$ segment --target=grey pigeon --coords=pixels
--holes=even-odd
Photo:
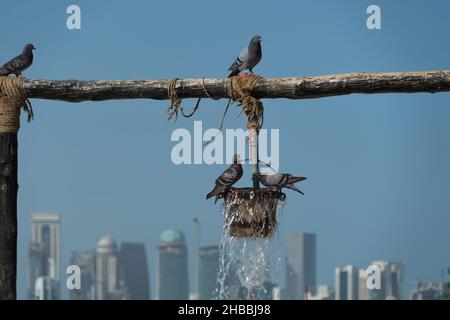
[[[22,53],[16,57],[12,59],[3,65],[0,69],[0,76],[6,76],[13,73],[18,77],[22,75],[20,74],[29,67],[30,67],[33,62],[33,50],[35,50],[34,45],[29,43],[25,45]]]
[[[255,35],[251,40],[248,47],[246,47],[241,51],[239,55],[233,63],[228,70],[231,72],[228,77],[234,76],[240,73],[241,71],[248,70],[253,73],[252,69],[258,64],[262,57],[261,38],[259,35]]]
[[[213,190],[207,194],[206,199],[208,199],[214,196],[217,196],[226,191],[242,177],[243,173],[242,165],[240,163],[240,157],[236,153],[233,157],[233,164],[218,177],[215,182],[215,186]]]
[[[274,188],[279,190],[283,188],[287,188],[298,192],[303,195],[305,194],[293,184],[300,181],[306,180],[306,177],[296,177],[286,173],[276,173],[278,174],[266,175],[261,174],[254,177],[259,180],[262,184],[270,188]]]

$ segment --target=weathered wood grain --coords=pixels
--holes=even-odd
[[[406,93],[427,92],[432,93],[450,91],[450,71],[433,71],[429,72],[404,72],[382,73],[354,73],[308,77],[260,79],[254,90],[254,96],[258,98],[267,99],[283,98],[292,99],[309,99],[358,93],[363,94],[388,93]],[[112,100],[117,99],[168,99],[167,88],[171,80],[39,80],[24,79],[24,86],[25,93],[28,98],[59,100],[71,102]],[[204,88],[202,78],[198,79],[179,79],[176,88],[177,93],[180,98],[207,98],[206,90],[210,96],[221,98],[228,98],[227,79],[204,79]]]

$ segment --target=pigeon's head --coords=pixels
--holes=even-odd
[[[262,40],[261,36],[259,35],[255,35],[251,40],[251,44],[255,44],[253,45],[259,44]]]
[[[31,53],[33,52],[31,51],[36,49],[33,44],[29,43],[25,45],[23,52],[26,53]]]
[[[233,159],[233,164],[237,164],[241,162],[241,158],[239,154],[234,154]]]

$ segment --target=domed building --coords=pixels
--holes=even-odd
[[[163,231],[160,236],[160,241],[161,243],[168,242],[185,242],[185,238],[183,233],[179,230],[168,229]]]
[[[175,300],[189,299],[188,282],[188,272],[187,249],[184,235],[181,231],[169,229],[162,232],[160,236],[160,243],[158,247],[157,260],[157,277],[156,282],[158,299],[162,300],[166,299]]]
[[[109,235],[105,235],[98,241],[96,252],[96,286],[95,291],[97,300],[105,300],[109,299],[109,295],[117,289],[119,276],[117,246],[116,242]]]

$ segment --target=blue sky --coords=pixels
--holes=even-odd
[[[375,72],[449,69],[450,44],[445,40],[450,26],[448,1],[343,1],[219,1],[38,1],[3,0],[0,15],[0,60],[5,61],[20,51],[26,42],[36,45],[35,63],[24,75],[34,79],[155,79],[205,77],[225,77],[227,68],[241,49],[256,32],[263,37],[263,60],[253,71],[264,77],[309,76],[358,71]],[[309,177],[303,185],[305,197],[290,193],[280,231],[282,240],[288,232],[316,232],[318,244],[317,261],[319,283],[333,284],[334,267],[345,264],[366,266],[374,259],[405,261],[406,267],[405,287],[410,288],[416,278],[440,281],[440,272],[450,264],[448,228],[450,224],[450,125],[450,93],[432,94],[399,94],[357,95],[309,100],[265,100],[265,128],[280,128],[280,169]],[[198,216],[203,226],[203,243],[218,242],[222,222],[219,207],[203,200],[215,178],[226,166],[174,166],[170,160],[171,134],[175,128],[193,129],[193,119],[179,119],[176,124],[165,119],[166,101],[132,100],[74,104],[34,99],[35,121],[28,125],[23,114],[19,142],[19,247],[18,294],[24,298],[26,287],[26,244],[31,238],[31,214],[36,211],[56,211],[62,215],[62,265],[65,270],[71,250],[92,249],[103,234],[109,233],[118,241],[144,241],[148,249],[152,291],[154,296],[156,246],[161,229],[170,228],[183,229],[189,242],[191,281],[193,277],[195,233],[192,217]],[[194,119],[203,121],[204,128],[216,128],[226,103],[222,101],[204,101]],[[382,30],[371,31],[366,28],[366,7],[377,3],[382,9]],[[66,7],[78,3],[82,12],[82,30],[71,31],[66,28]],[[245,121],[233,107],[226,121],[226,128],[242,128]],[[249,184],[247,173],[238,185]]]

